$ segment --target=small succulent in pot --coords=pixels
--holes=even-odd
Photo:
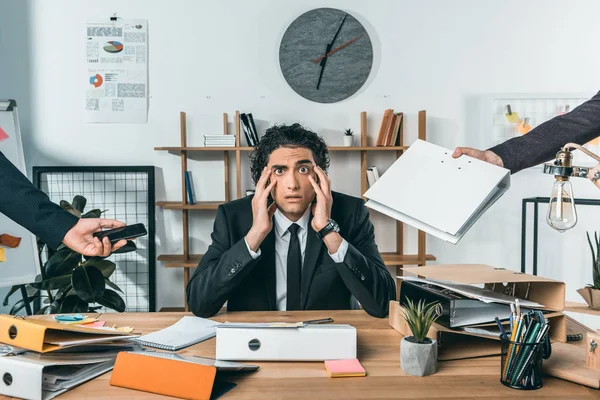
[[[346,129],[344,132],[344,145],[348,147],[352,146],[353,140],[353,131],[350,129]]]
[[[406,374],[418,376],[423,376],[435,373],[437,369],[437,342],[427,337],[428,332],[431,326],[439,316],[437,309],[438,303],[432,303],[426,304],[424,300],[420,300],[416,304],[407,298],[407,305],[404,309],[403,315],[413,335],[402,338],[400,355],[401,361],[401,368]]]

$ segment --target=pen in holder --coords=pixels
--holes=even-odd
[[[501,359],[501,383],[511,388],[523,390],[534,390],[542,387],[542,360],[545,342],[544,339],[538,342],[530,343],[512,341],[502,338]]]

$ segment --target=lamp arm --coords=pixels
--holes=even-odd
[[[563,146],[562,150],[567,151],[569,151],[570,148],[574,148],[579,150],[583,152],[587,155],[599,162],[600,162],[600,157],[582,146],[574,143],[567,143],[567,144]]]

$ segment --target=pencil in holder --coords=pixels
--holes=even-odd
[[[542,361],[544,341],[533,343],[526,343],[513,341],[502,339],[500,380],[502,384],[511,388],[523,390],[534,390],[542,387]]]

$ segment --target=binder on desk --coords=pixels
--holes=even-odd
[[[86,358],[84,354],[78,353],[56,357],[39,357],[35,354],[29,353],[0,357],[0,366],[3,382],[0,386],[0,394],[13,397],[37,400],[49,400],[63,393],[112,369],[114,364],[115,356]]]
[[[452,158],[452,151],[422,140],[417,140],[375,183],[364,195],[368,199],[366,206],[451,243],[456,244],[485,211],[510,188],[510,171],[465,155],[457,159]]]
[[[111,330],[90,328],[38,319],[26,319],[5,315],[0,315],[0,343],[4,343],[9,345],[43,353],[54,351],[71,347],[80,346],[103,345],[110,342],[117,342],[138,336]]]

